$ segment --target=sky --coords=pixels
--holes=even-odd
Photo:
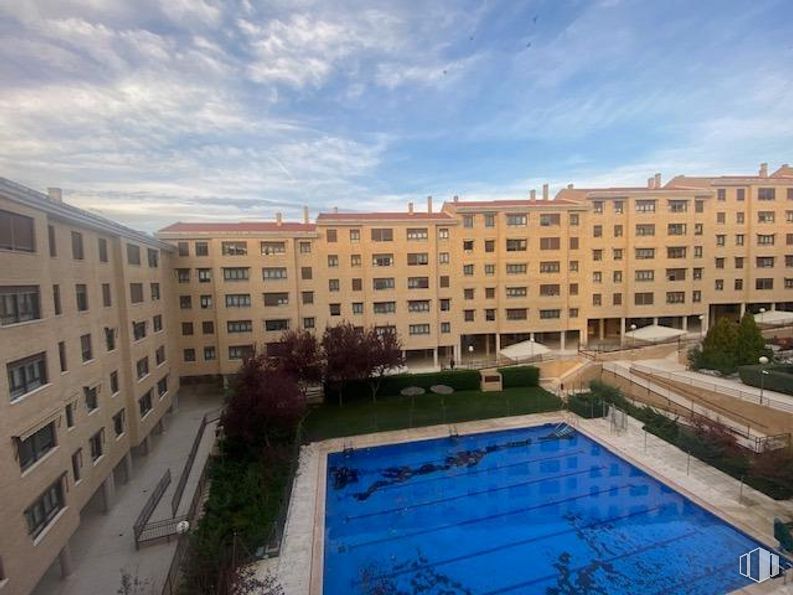
[[[553,191],[563,186],[644,185],[650,175],[754,173],[762,160],[774,167],[793,160],[793,3],[789,0],[593,0],[391,1],[387,2],[286,0],[0,0],[0,175],[37,189],[62,186],[66,201],[149,232],[176,221],[267,220],[282,210],[286,219],[299,219],[306,204],[314,217],[320,210],[404,210],[409,200],[423,210],[427,194],[439,205],[457,194],[462,199],[519,198],[549,182]]]

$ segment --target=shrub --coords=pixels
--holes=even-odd
[[[761,381],[761,371],[763,367],[758,365],[740,366],[739,371],[740,378],[743,383],[751,386],[758,387],[762,386],[767,389],[788,394],[793,394],[793,366],[789,365],[768,365],[764,367],[768,373]]]
[[[383,377],[378,394],[385,396],[394,396],[399,395],[402,389],[411,386],[418,386],[428,390],[434,385],[440,384],[449,386],[457,391],[480,390],[480,375],[478,371],[472,370],[447,371],[415,374],[397,374]],[[359,401],[365,399],[371,400],[371,389],[368,382],[360,381],[346,383],[344,390],[344,402]],[[338,392],[333,384],[325,383],[325,401],[331,403],[338,403]]]
[[[569,410],[586,419],[599,418],[604,417],[606,413],[606,405],[604,401],[592,393],[585,393],[583,394],[574,394],[569,396],[567,400],[567,406]]]
[[[539,380],[540,372],[538,368],[534,366],[523,365],[525,366],[518,366],[497,368],[502,378],[502,388],[523,387],[533,387],[539,385]]]

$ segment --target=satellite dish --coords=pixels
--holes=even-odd
[[[176,524],[176,530],[177,534],[181,535],[185,534],[189,531],[190,525],[190,524],[187,520],[183,520]]]

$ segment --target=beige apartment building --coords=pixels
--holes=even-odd
[[[665,184],[657,173],[643,187],[580,189],[568,186],[550,200],[547,186],[525,199],[471,202],[454,198],[435,212],[430,197],[426,208],[418,212],[411,203],[406,212],[320,213],[313,224],[305,213],[303,223],[274,222],[175,224],[160,230],[157,237],[176,246],[175,267],[180,373],[184,376],[231,375],[249,349],[277,342],[284,329],[303,328],[321,333],[325,326],[346,320],[360,326],[394,327],[401,336],[408,360],[437,366],[472,358],[490,358],[508,345],[529,340],[564,351],[595,344],[624,343],[629,330],[655,324],[695,333],[705,332],[710,322],[721,316],[739,317],[745,310],[793,310],[793,169],[786,164],[770,174],[764,163],[755,176],[677,177]]]
[[[116,480],[128,481],[132,470],[131,448],[149,449],[149,434],[159,426],[179,386],[179,373],[172,373],[175,343],[170,338],[166,296],[173,295],[169,245],[95,215],[64,204],[59,190],[53,188],[47,196],[0,178],[0,356],[4,370],[0,382],[0,518],[0,594],[28,594],[51,565],[58,562],[64,575],[71,571],[69,541],[80,522],[81,511],[89,504],[110,509],[113,503]]]
[[[28,593],[53,562],[69,573],[69,542],[85,505],[112,506],[115,481],[129,478],[132,448],[147,450],[149,437],[173,402],[180,383],[235,373],[246,353],[275,344],[285,329],[304,328],[316,333],[345,319],[359,326],[394,327],[400,335],[410,365],[429,367],[492,357],[509,345],[529,341],[568,351],[584,346],[625,343],[628,330],[655,324],[700,334],[714,319],[762,309],[793,311],[793,170],[786,164],[770,174],[764,164],[755,176],[676,177],[664,185],[657,174],[644,187],[581,189],[569,186],[550,199],[547,186],[525,199],[486,201],[452,199],[434,211],[431,197],[420,211],[410,204],[406,212],[320,213],[312,224],[306,209],[302,223],[282,221],[226,223],[176,223],[159,231],[158,240],[63,203],[56,189],[47,196],[0,178],[0,360],[6,371],[0,384],[0,437],[6,445],[0,452],[0,595]]]

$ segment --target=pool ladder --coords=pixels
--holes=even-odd
[[[574,433],[574,429],[566,422],[562,422],[553,428],[552,435],[558,438],[566,438],[570,436]]]
[[[456,426],[450,425],[449,428],[449,437],[453,440],[455,440],[459,438],[459,434],[458,430]]]
[[[343,441],[343,447],[342,451],[345,457],[350,455],[354,452],[354,448],[353,441],[352,440],[348,441],[344,440],[346,441]]]

